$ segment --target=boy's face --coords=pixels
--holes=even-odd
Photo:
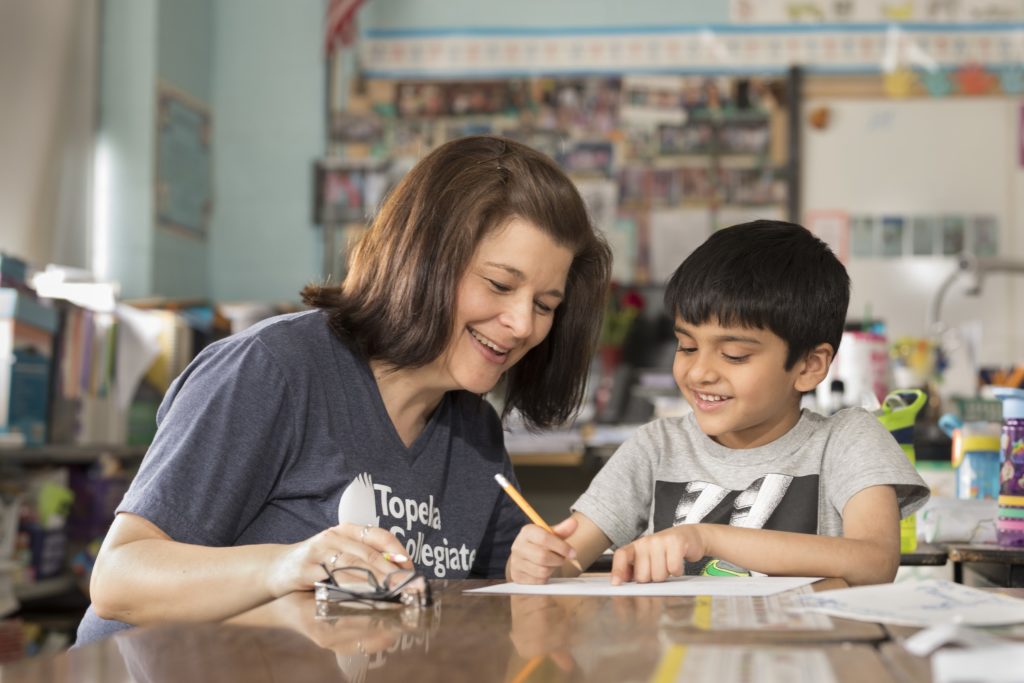
[[[783,339],[767,329],[742,327],[721,327],[715,318],[699,326],[686,323],[677,316],[675,326],[678,347],[673,365],[674,378],[691,407],[701,430],[721,445],[735,449],[747,449],[770,443],[788,432],[799,421],[801,392],[811,390],[825,375],[831,355],[825,360],[823,369],[818,368],[823,359],[811,353],[807,359],[801,359],[789,370],[784,369],[788,348]]]

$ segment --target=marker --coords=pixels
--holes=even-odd
[[[498,473],[494,477],[497,482],[534,524],[546,530],[547,532],[557,536],[550,527],[536,511],[502,474]],[[584,571],[576,559],[569,559],[570,563],[581,573]]]

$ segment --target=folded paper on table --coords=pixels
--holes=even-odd
[[[918,535],[924,541],[930,543],[996,543],[996,519],[998,515],[998,505],[995,499],[962,499],[934,496],[917,512]]]
[[[1024,600],[997,593],[988,592],[951,582],[939,580],[921,581],[858,587],[826,591],[800,597],[794,601],[794,609],[806,609],[844,618],[901,625],[926,627],[946,623],[982,626],[991,626],[1024,623]]]
[[[673,577],[663,582],[649,583],[625,583],[613,587],[608,576],[586,576],[577,578],[551,579],[547,584],[537,585],[505,583],[464,591],[468,593],[497,594],[620,596],[758,596],[771,595],[801,587],[818,581],[819,577],[735,577],[695,576]]]

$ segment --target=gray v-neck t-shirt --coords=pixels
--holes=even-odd
[[[172,385],[158,412],[158,432],[118,510],[145,517],[178,542],[220,547],[266,543],[297,543],[343,521],[380,526],[393,532],[427,578],[501,577],[515,535],[527,520],[493,480],[497,472],[515,482],[497,413],[480,397],[461,390],[447,393],[414,443],[406,448],[391,422],[368,364],[332,333],[322,310],[275,317],[204,349]],[[94,640],[128,625],[100,619],[90,608],[79,629],[76,645]]]

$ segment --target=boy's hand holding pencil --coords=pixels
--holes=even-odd
[[[551,528],[503,475],[496,473],[495,478],[497,482],[530,519],[535,526],[523,527],[512,546],[512,554],[507,570],[507,579],[518,583],[535,584],[545,583],[567,562],[580,574],[583,570],[576,558],[576,550],[564,540],[576,530],[577,521],[570,517]]]

